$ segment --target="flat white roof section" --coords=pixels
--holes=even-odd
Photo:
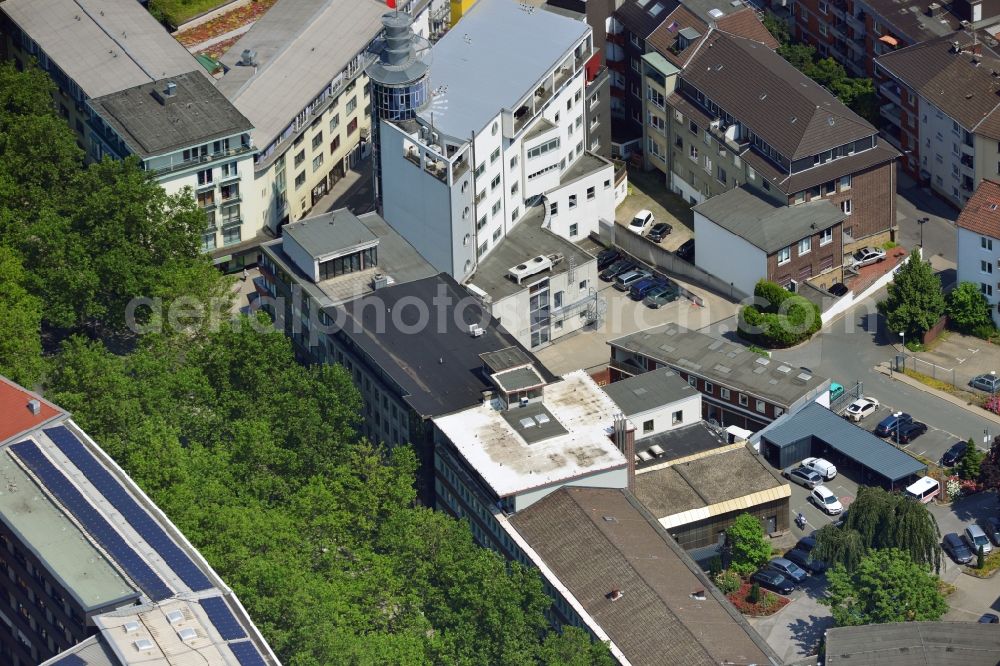
[[[545,386],[543,401],[545,415],[554,420],[561,428],[547,422],[538,423],[533,415],[542,413],[535,403],[524,408],[515,407],[506,412],[499,410],[497,401],[435,419],[434,423],[498,496],[505,497],[538,487],[602,471],[624,467],[627,461],[611,439],[614,415],[620,410],[584,371],[578,370],[564,376],[561,380]],[[542,439],[521,435],[520,412],[536,421],[535,425],[525,428],[525,432],[545,428],[554,435]]]
[[[419,115],[424,122],[455,138],[466,139],[478,132],[503,109],[512,110],[539,81],[554,69],[590,30],[588,23],[534,8],[527,9],[515,0],[479,0],[457,25],[432,48],[431,85],[441,91],[442,102],[432,104]]]

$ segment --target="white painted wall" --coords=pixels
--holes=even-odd
[[[696,392],[695,394],[680,400],[669,403],[650,410],[626,415],[636,429],[636,443],[635,447],[637,452],[648,448],[642,444],[642,440],[666,432],[679,428],[689,426],[702,420],[702,403],[701,394]],[[653,420],[653,429],[648,432],[644,432],[644,423]],[[681,411],[681,421],[673,423],[673,413]]]
[[[599,488],[626,488],[628,479],[627,469],[617,469],[594,474],[562,483],[558,483],[542,488],[531,490],[520,494],[515,497],[515,512],[523,510],[553,492],[565,486],[577,486]]]
[[[695,203],[702,203],[705,199],[704,195],[671,170],[670,175],[671,190],[675,193],[681,195],[686,201],[690,201],[694,200]]]
[[[990,304],[994,322],[1000,327],[1000,314],[997,309],[1000,296],[1000,239],[991,239],[966,229],[958,228],[957,233],[957,277],[959,282],[967,281],[982,287],[989,287],[984,294]],[[981,247],[985,237],[993,249],[988,249]],[[983,262],[992,269],[992,273],[983,272]]]
[[[740,237],[717,225],[695,210],[694,215],[694,229],[697,246],[695,261],[697,267],[727,283],[732,283],[735,288],[752,295],[756,282],[767,277],[767,256],[763,251]]]
[[[921,115],[918,133],[920,142],[921,168],[929,172],[932,189],[957,205],[962,206],[971,193],[963,193],[960,187],[961,179],[961,170],[960,157],[962,149],[962,128],[960,124],[958,134],[954,130],[954,120],[925,97],[920,97],[919,106]]]
[[[545,197],[546,205],[557,203],[557,215],[549,215],[549,230],[564,238],[576,242],[586,237],[591,233],[597,233],[600,219],[613,221],[615,209],[615,192],[613,188],[614,168],[610,162],[603,168],[566,184],[561,184],[547,193]],[[575,207],[570,208],[570,199],[573,195],[577,198]],[[588,191],[593,188],[592,198],[588,196]],[[610,182],[613,187],[605,187],[605,182]],[[576,227],[576,233],[571,233],[574,223]]]

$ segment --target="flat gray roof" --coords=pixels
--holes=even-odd
[[[208,77],[195,58],[160,25],[138,1],[126,0],[3,0],[2,10],[91,98],[98,97],[153,81],[195,70]]]
[[[830,628],[826,633],[826,663],[831,666],[950,666],[956,664],[967,666],[996,666],[1000,661],[1000,631],[993,625],[967,622],[910,622]]]
[[[602,388],[620,408],[626,416],[637,414],[687,398],[698,395],[698,391],[672,371],[660,369],[637,375],[605,385]]]
[[[544,405],[540,403],[535,403],[523,408],[508,409],[502,412],[503,418],[511,428],[521,436],[524,440],[529,445],[555,437],[567,434],[567,431]]]
[[[479,263],[475,272],[467,281],[487,292],[494,301],[508,297],[525,289],[528,284],[544,276],[559,275],[568,271],[571,259],[575,261],[578,268],[590,261],[594,261],[594,257],[569,241],[541,227],[544,216],[543,206],[537,205],[527,211],[525,216],[513,227],[490,254]],[[534,275],[519,284],[508,277],[509,269],[537,255],[561,254],[563,259],[548,270]]]
[[[613,164],[604,158],[589,152],[584,152],[561,177],[559,187],[563,187],[576,180],[583,177],[609,167],[613,169]]]
[[[508,370],[493,375],[493,379],[507,392],[519,391],[545,384],[546,383],[532,365]]]
[[[496,351],[484,353],[480,355],[481,361],[494,373],[498,373],[513,368],[533,363],[533,359],[519,347],[510,347]]]
[[[479,0],[461,20],[461,27],[450,31],[432,48],[431,83],[435,88],[446,87],[442,102],[433,104],[419,116],[446,134],[459,139],[467,139],[484,128],[502,109],[516,110],[516,105],[565,57],[590,29],[586,22],[535,9],[528,11],[513,0]]]
[[[254,124],[254,143],[261,148],[268,146],[382,30],[380,18],[388,9],[385,3],[378,0],[280,0],[242,36],[220,60],[229,70],[218,83],[219,90]],[[242,51],[247,49],[256,51],[256,68],[238,65]],[[364,108],[363,92],[358,89],[359,105]]]
[[[713,197],[694,207],[694,211],[701,214],[717,225],[740,237],[769,254],[776,252],[818,232],[842,222],[846,216],[837,205],[826,199],[790,206],[777,204],[761,196],[747,187],[743,186]]]
[[[282,234],[293,239],[314,258],[320,257],[378,240],[377,235],[346,207],[331,212],[315,216],[283,226]]]
[[[90,104],[101,116],[125,141],[136,154],[142,157],[160,155],[201,143],[251,130],[251,124],[205,77],[200,71],[193,71],[147,83],[93,99]],[[175,94],[167,98],[162,94],[169,82],[176,85]]]
[[[703,420],[692,424],[647,437],[637,438],[635,444],[636,452],[644,451],[655,445],[660,447],[664,452],[660,457],[645,463],[637,461],[637,467],[644,467],[707,452],[727,445],[726,437]]]
[[[848,458],[894,482],[927,470],[927,466],[866,430],[857,426],[817,403],[811,403],[782,422],[767,430],[762,439],[780,448],[795,444],[804,440],[816,438]]]
[[[328,306],[337,304],[373,293],[372,281],[376,273],[387,275],[396,285],[431,277],[437,274],[434,268],[401,236],[376,213],[372,212],[355,218],[378,239],[378,266],[314,283],[310,277],[305,275],[284,252],[281,238],[261,245],[262,250],[276,263],[293,276],[296,282],[321,306]]]
[[[805,396],[817,394],[831,380],[807,372],[798,367],[774,358],[765,358],[742,346],[673,324],[668,324],[608,341],[611,346],[656,359],[680,371],[693,373],[721,386],[763,398],[779,405],[789,406]],[[635,373],[645,372],[645,368],[636,366]]]
[[[91,610],[122,605],[132,599],[138,599],[141,593],[131,585],[13,459],[8,449],[0,453],[0,473],[5,481],[0,486],[0,518],[28,549],[37,557],[84,609]]]

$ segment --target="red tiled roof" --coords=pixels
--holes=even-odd
[[[0,443],[37,427],[49,420],[65,413],[39,396],[0,376]],[[33,399],[39,400],[40,406],[39,414],[33,414],[27,404]]]
[[[759,42],[772,49],[777,49],[780,45],[763,24],[753,9],[746,8],[739,11],[721,17],[716,20],[716,25],[719,30],[733,35],[750,39]]]
[[[969,200],[957,220],[958,226],[982,235],[1000,239],[1000,181],[984,179]]]

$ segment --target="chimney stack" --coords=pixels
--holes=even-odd
[[[31,399],[27,404],[28,409],[32,414],[36,416],[40,414],[41,408],[40,400],[35,399]]]

